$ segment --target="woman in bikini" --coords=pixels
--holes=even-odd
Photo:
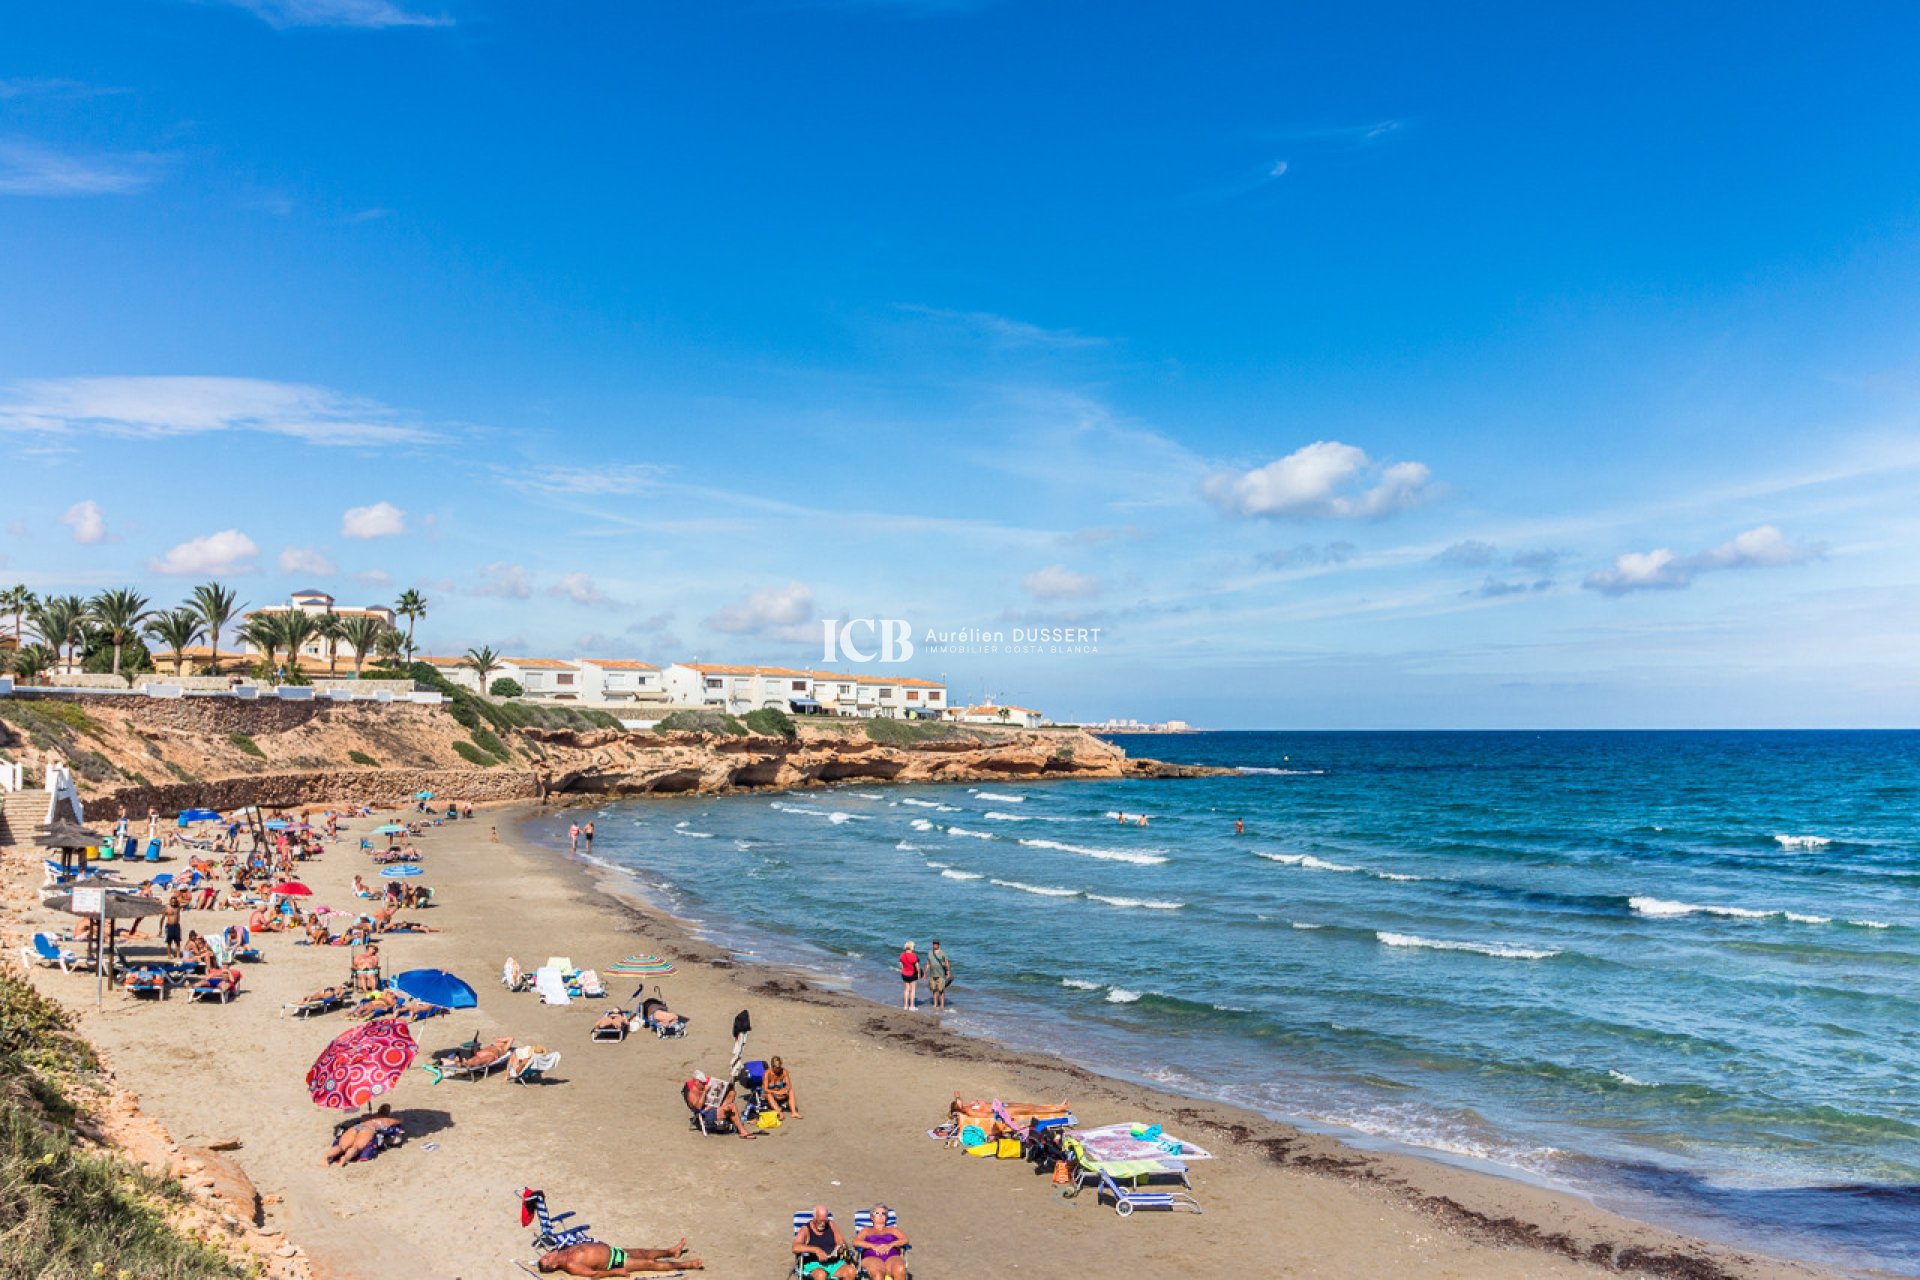
[[[776,1113],[783,1117],[802,1118],[797,1110],[793,1082],[781,1058],[775,1055],[770,1061],[763,1080],[763,1088]]]
[[[872,1210],[872,1225],[854,1235],[853,1243],[861,1255],[861,1274],[869,1280],[906,1280],[905,1252],[910,1242],[896,1226],[889,1225],[889,1211],[885,1205],[875,1205]]]

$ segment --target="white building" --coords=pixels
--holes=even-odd
[[[937,717],[945,710],[947,691],[940,683],[912,677],[888,677],[773,667],[691,663],[675,663],[663,671],[664,688],[670,702],[682,706],[707,706],[736,715],[769,706],[792,712],[897,719]]]
[[[299,612],[315,617],[331,614],[345,618],[365,616],[376,618],[391,627],[396,621],[396,614],[391,608],[380,605],[361,607],[337,607],[333,596],[316,588],[292,592],[288,604],[265,606],[247,612],[243,618]],[[327,659],[327,641],[315,635],[299,651],[302,667],[325,666]],[[264,657],[263,649],[242,639],[243,651],[250,656]],[[351,665],[352,650],[343,644],[338,647],[338,656]]]
[[[576,661],[574,665],[579,668],[585,681],[581,700],[611,703],[666,703],[668,698],[660,669],[652,664],[637,660],[588,658]]]
[[[504,656],[489,677],[489,685],[503,678],[517,681],[527,699],[577,702],[592,705],[651,703],[660,704],[668,701],[659,669],[651,664],[631,659],[591,659],[569,660]],[[479,690],[476,674],[464,657],[423,656],[416,659],[431,666],[448,680],[468,690]]]
[[[987,703],[960,708],[949,708],[946,715],[949,719],[964,723],[1003,725],[1026,728],[1039,728],[1044,722],[1044,716],[1036,710],[1012,705]]]

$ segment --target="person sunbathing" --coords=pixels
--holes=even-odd
[[[349,1017],[355,1019],[367,1019],[394,1015],[402,1007],[403,999],[397,991],[389,989],[381,991],[363,1000],[348,1012]]]
[[[367,940],[363,948],[354,953],[350,962],[353,981],[357,990],[374,991],[378,989],[381,977],[381,962],[377,944]]]
[[[307,940],[310,945],[331,945],[334,940],[321,917],[315,916],[307,926]]]
[[[848,1245],[824,1205],[815,1205],[810,1219],[801,1225],[792,1242],[792,1252],[799,1260],[800,1273],[804,1277],[825,1276],[832,1280],[838,1280],[842,1273],[853,1264],[843,1256]]]
[[[749,1139],[760,1135],[743,1122],[734,1099],[734,1089],[730,1082],[711,1079],[702,1072],[697,1072],[683,1087],[683,1101],[709,1132],[726,1132],[729,1128],[738,1137]]]
[[[404,1132],[403,1122],[391,1113],[391,1104],[383,1103],[374,1115],[353,1123],[339,1132],[323,1160],[323,1166],[345,1165],[361,1158],[378,1143],[383,1133],[391,1131]]]
[[[519,1081],[526,1072],[531,1069],[535,1059],[548,1051],[541,1043],[516,1046],[507,1069],[507,1076],[510,1081]]]
[[[255,908],[249,917],[247,928],[257,932],[271,932],[280,931],[283,926],[276,915],[263,905]]]
[[[300,1005],[322,1005],[344,1001],[350,994],[343,986],[329,985],[309,994],[296,1003]]]
[[[539,1274],[559,1274],[577,1277],[621,1277],[641,1274],[705,1269],[703,1260],[686,1255],[687,1244],[684,1238],[672,1249],[624,1249],[594,1240],[554,1250],[542,1256],[536,1263]]]
[[[781,1058],[775,1055],[770,1061],[763,1080],[763,1088],[776,1113],[784,1117],[803,1118],[797,1110],[793,1082]]]
[[[209,968],[195,989],[206,991],[223,991],[229,994],[236,990],[242,979],[242,972],[237,969],[229,969]]]
[[[660,1027],[671,1028],[682,1019],[671,1011],[663,999],[656,997],[649,997],[642,1001],[639,1012],[643,1021]]]
[[[352,891],[355,897],[365,899],[376,897],[377,893],[366,885],[360,875],[356,874],[353,878],[352,885]]]
[[[593,1025],[593,1032],[608,1031],[617,1031],[623,1035],[631,1029],[636,1018],[623,1009],[616,1007],[601,1015]]]
[[[889,1223],[889,1211],[885,1205],[875,1205],[872,1210],[872,1224],[854,1235],[853,1244],[861,1256],[861,1275],[869,1280],[906,1280],[905,1252],[910,1242],[904,1232]]]
[[[384,932],[391,934],[414,934],[439,932],[439,930],[416,920],[397,920],[384,925]]]
[[[512,1036],[502,1036],[487,1044],[478,1047],[464,1054],[456,1051],[439,1060],[442,1069],[457,1069],[468,1070],[489,1067],[503,1059],[513,1051],[514,1046]]]

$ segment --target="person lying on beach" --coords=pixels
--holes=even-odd
[[[395,1015],[405,1002],[399,992],[392,990],[383,990],[355,1005],[348,1013],[348,1017],[355,1019],[367,1019]]]
[[[743,1123],[733,1097],[734,1091],[730,1082],[711,1079],[702,1072],[696,1072],[683,1087],[683,1101],[709,1131],[724,1132],[729,1127],[736,1136],[747,1140],[760,1135]]]
[[[624,1034],[634,1026],[635,1017],[623,1009],[616,1007],[601,1015],[593,1025],[592,1031],[615,1031]]]
[[[383,926],[383,931],[389,934],[428,933],[438,932],[439,930],[416,920],[399,920],[388,923]]]
[[[323,1160],[323,1166],[345,1165],[359,1159],[378,1142],[382,1132],[403,1130],[403,1121],[391,1114],[391,1104],[383,1103],[375,1114],[348,1126],[339,1133]]]
[[[513,1051],[514,1044],[511,1036],[502,1036],[489,1043],[464,1054],[456,1051],[438,1059],[442,1068],[472,1069],[489,1066],[499,1061]]]
[[[823,1276],[836,1280],[853,1264],[843,1256],[848,1246],[824,1205],[815,1205],[811,1218],[799,1228],[792,1243],[792,1253],[798,1258],[801,1275],[806,1277]]]
[[[861,1275],[869,1280],[906,1280],[905,1252],[909,1242],[907,1236],[895,1226],[889,1225],[889,1211],[885,1205],[875,1205],[872,1210],[872,1224],[854,1235],[853,1244],[861,1256]]]
[[[559,1274],[577,1277],[619,1277],[650,1273],[705,1269],[702,1259],[686,1255],[687,1244],[683,1237],[673,1249],[624,1249],[595,1241],[591,1241],[555,1250],[544,1255],[535,1263],[540,1274]]]
[[[656,997],[648,997],[642,1001],[639,1012],[643,1021],[660,1026],[670,1028],[680,1020],[679,1015],[674,1014],[663,999]]]
[[[793,1082],[780,1056],[774,1056],[770,1061],[763,1079],[763,1089],[775,1112],[783,1118],[803,1118],[797,1110]]]
[[[336,985],[329,985],[309,994],[296,1003],[303,1005],[320,1005],[342,1001],[348,998],[349,993],[345,987]]]

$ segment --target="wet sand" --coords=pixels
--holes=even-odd
[[[934,1015],[890,1009],[777,970],[742,966],[623,892],[618,879],[564,854],[519,843],[509,809],[432,830],[419,841],[439,906],[418,915],[441,932],[387,941],[387,971],[436,966],[464,976],[480,993],[479,1005],[417,1026],[422,1053],[475,1036],[513,1035],[563,1053],[551,1083],[520,1088],[502,1078],[435,1084],[416,1066],[389,1099],[413,1132],[407,1146],[343,1170],[320,1167],[333,1119],[309,1101],[302,1077],[322,1047],[350,1023],[339,1013],[304,1020],[282,1016],[282,1003],[347,976],[348,952],[269,935],[233,1004],[140,1003],[113,991],[95,1013],[91,978],[35,970],[40,987],[71,1005],[126,1087],[184,1145],[239,1139],[232,1157],[276,1203],[268,1220],[309,1252],[319,1274],[357,1280],[503,1276],[532,1254],[515,1195],[522,1184],[544,1188],[556,1210],[576,1210],[598,1237],[627,1248],[668,1246],[684,1234],[715,1276],[780,1276],[787,1262],[792,1211],[825,1200],[842,1220],[878,1200],[893,1206],[914,1243],[913,1272],[924,1280],[1006,1274],[1532,1278],[1643,1272],[1695,1280],[1817,1276],[1819,1269],[1700,1243],[1605,1212],[1574,1196],[1411,1156],[1368,1154],[1227,1106],[1184,1099],[940,1030]],[[970,1098],[1070,1102],[1084,1125],[1153,1120],[1210,1148],[1218,1158],[1192,1166],[1201,1215],[1143,1213],[1124,1220],[1088,1193],[1065,1201],[1027,1163],[976,1159],[926,1138],[956,1091]],[[590,1022],[636,980],[608,978],[612,999],[551,1008],[499,985],[502,960],[513,954],[529,969],[551,954],[599,969],[631,951],[659,952],[681,968],[660,982],[674,1009],[693,1018],[686,1039],[590,1043]],[[752,1011],[749,1057],[783,1056],[794,1076],[804,1117],[752,1141],[691,1132],[677,1087],[693,1070],[726,1071],[735,1012]],[[321,902],[347,909],[351,876],[374,872],[355,846],[366,819],[299,873]],[[193,912],[187,927],[216,932],[238,916]],[[38,881],[38,863],[12,860],[15,886]],[[34,908],[32,928],[57,922]]]

